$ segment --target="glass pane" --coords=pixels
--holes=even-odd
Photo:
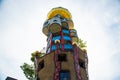
[[[69,34],[69,31],[67,30],[62,30],[63,33]]]
[[[52,50],[56,50],[56,45],[52,45]]]
[[[70,37],[71,36],[63,36],[63,39],[66,40],[71,40]]]
[[[67,72],[61,71],[60,74],[60,80],[70,80],[69,77],[69,72]]]
[[[54,41],[58,39],[60,40],[60,36],[56,36],[54,37],[53,37],[52,41]]]

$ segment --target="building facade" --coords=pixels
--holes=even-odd
[[[54,8],[48,13],[47,18],[47,19],[43,25],[43,30],[42,28],[43,33],[47,36],[47,44],[46,51],[45,55],[40,58],[36,57],[38,56],[36,54],[35,61],[35,65],[37,80],[88,80],[88,59],[86,51],[84,51],[77,46],[78,36],[77,37],[77,32],[74,28],[74,23],[73,23],[71,14],[67,9],[60,7],[56,7],[58,8]]]

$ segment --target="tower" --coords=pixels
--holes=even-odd
[[[74,24],[73,23],[71,14],[67,9],[60,7],[55,7],[57,8],[53,8],[49,13],[48,12],[47,19],[43,25],[43,30],[42,28],[43,33],[47,36],[47,47],[45,55],[40,58],[36,57],[38,56],[36,54],[35,61],[35,66],[36,70],[37,80],[88,80],[88,60],[87,56],[86,51],[81,50],[77,45],[78,35],[77,37],[77,32],[74,28]]]

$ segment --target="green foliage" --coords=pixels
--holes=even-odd
[[[85,43],[82,39],[78,39],[77,43],[80,49],[84,49],[88,46],[86,46],[86,40]]]
[[[35,53],[31,53],[31,61],[34,62],[34,58],[37,53],[39,59],[40,58],[44,55],[44,54],[40,52],[33,52]]]
[[[25,63],[21,66],[20,67],[23,71],[23,72],[28,80],[35,80],[35,74],[34,65],[30,65],[26,63]]]
[[[26,63],[25,63],[21,66],[20,67],[23,71],[23,72],[28,80],[35,80],[35,72],[34,65],[30,65]],[[41,58],[44,54],[40,52],[36,51],[37,52],[31,53],[31,61],[34,62],[34,58],[37,54],[38,58]]]
[[[35,54],[33,53],[31,53],[31,61],[34,62],[34,60]]]

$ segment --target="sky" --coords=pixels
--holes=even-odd
[[[46,47],[46,38],[47,38],[42,32],[43,24],[47,17],[47,14],[52,8],[61,6],[62,7],[66,8],[70,11],[72,15],[72,19],[74,23],[74,27],[77,31],[79,38],[84,39],[82,40],[87,41],[87,52],[89,60],[88,68],[89,72],[89,79],[92,80],[120,80],[120,68],[119,70],[120,64],[120,14],[120,0],[0,0],[0,80],[4,80],[8,76],[15,78],[19,80],[27,80],[24,75],[20,67],[24,62],[26,62],[30,64],[33,64],[30,60],[31,53],[37,50],[40,51],[45,47]]]

